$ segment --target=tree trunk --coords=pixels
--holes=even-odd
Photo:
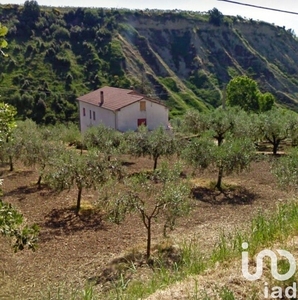
[[[280,142],[279,141],[275,141],[275,143],[273,145],[273,154],[276,155],[277,155],[277,153],[278,147]]]
[[[12,157],[13,156],[9,155],[9,159],[10,171],[13,171],[14,167],[13,169],[13,164]],[[9,136],[6,136],[6,143],[10,142],[9,141]]]
[[[37,183],[39,190],[41,187],[42,174],[46,166],[47,165],[43,164],[41,166],[40,175],[38,179],[38,181]]]
[[[223,171],[223,167],[221,166],[220,165],[218,173],[218,177],[216,187],[218,190],[222,190],[221,184],[222,184]]]
[[[41,184],[42,176],[41,174],[38,179],[38,180],[37,184],[39,189],[41,188]]]
[[[151,253],[151,217],[150,217],[146,220],[148,220],[147,227],[146,225],[147,231],[147,247],[146,256],[147,262],[149,261]]]
[[[13,171],[14,169],[13,162],[11,154],[9,157],[10,171]]]
[[[79,187],[78,190],[77,202],[76,211],[76,215],[78,215],[80,209],[81,203],[81,197],[82,191],[82,187]]]
[[[157,167],[157,165],[158,157],[154,157],[154,166],[153,170],[155,171]]]

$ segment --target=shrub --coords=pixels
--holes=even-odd
[[[58,40],[58,39],[65,40],[69,39],[70,37],[70,32],[65,28],[60,27],[58,28],[57,28],[53,34],[53,37]]]

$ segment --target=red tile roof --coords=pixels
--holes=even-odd
[[[150,101],[155,102],[157,101],[150,99],[143,95],[139,94],[133,90],[125,89],[110,87],[106,86],[106,87],[101,88],[79,97],[78,100],[84,102],[94,105],[99,106],[106,109],[114,111],[118,110],[133,103],[137,102],[145,98]],[[102,104],[100,104],[101,100],[101,92],[103,92],[103,96],[104,100]]]

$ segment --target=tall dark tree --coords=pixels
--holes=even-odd
[[[216,8],[212,8],[214,9],[208,11],[209,15],[209,23],[210,23],[216,26],[220,26],[222,24],[224,17],[222,13]]]
[[[40,14],[40,8],[37,1],[33,0],[29,0],[25,1],[23,10],[22,15],[24,21],[31,23],[33,23],[39,18]]]

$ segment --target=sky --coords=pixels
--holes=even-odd
[[[142,9],[176,9],[198,11],[202,12],[207,11],[215,7],[221,11],[225,15],[238,15],[256,20],[260,20],[275,24],[280,26],[284,26],[288,29],[293,29],[298,37],[298,1],[296,0],[244,0],[236,0],[237,2],[273,8],[283,10],[297,12],[297,15],[290,14],[254,8],[230,3],[216,0],[133,0],[70,0],[37,0],[39,5],[43,5],[57,7],[63,6],[80,7],[96,7]],[[23,4],[25,1],[17,0],[0,0],[0,4]]]

